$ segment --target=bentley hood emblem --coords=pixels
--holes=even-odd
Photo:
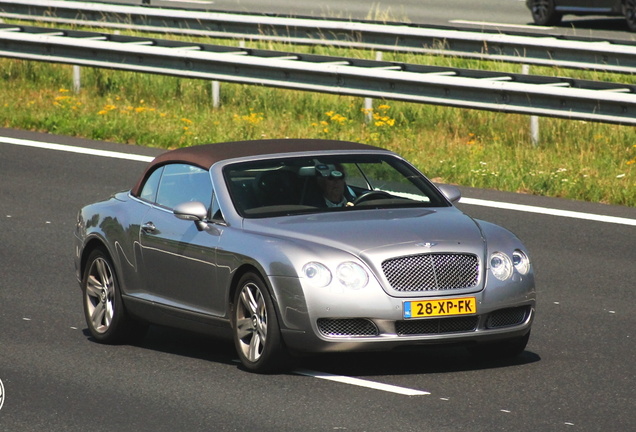
[[[434,242],[421,242],[416,244],[417,247],[421,247],[430,248],[438,244]]]

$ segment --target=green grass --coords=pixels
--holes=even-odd
[[[221,87],[222,105],[218,110],[212,107],[211,85],[208,81],[87,68],[82,68],[82,88],[79,94],[71,92],[72,66],[5,59],[0,60],[0,126],[168,149],[211,142],[266,138],[325,138],[358,141],[394,150],[413,162],[420,170],[437,181],[482,188],[486,188],[630,206],[636,206],[636,144],[633,127],[546,118],[540,118],[541,143],[535,148],[530,139],[528,116],[387,101],[375,101],[371,122],[367,122],[362,99],[262,87],[223,83]],[[385,59],[412,63],[446,65],[493,70],[519,71],[518,65],[427,56],[385,54]],[[375,58],[372,52],[316,47],[293,47],[261,43],[254,47],[353,57]],[[588,79],[632,83],[635,78],[630,76],[536,68],[533,73],[574,76]],[[232,45],[232,41],[204,41]]]

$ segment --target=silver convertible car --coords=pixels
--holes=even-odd
[[[284,139],[211,144],[165,152],[149,164],[132,190],[114,194],[110,199],[86,206],[79,213],[75,233],[75,267],[82,291],[84,313],[92,337],[103,344],[129,342],[143,337],[149,324],[175,327],[233,339],[243,367],[256,372],[280,371],[290,367],[299,354],[346,351],[387,350],[433,344],[464,344],[473,351],[499,356],[515,356],[525,350],[535,312],[534,272],[526,248],[514,234],[499,226],[467,216],[452,204],[461,198],[457,187],[434,184],[398,154],[368,145],[340,141]]]

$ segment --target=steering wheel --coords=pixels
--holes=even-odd
[[[393,196],[387,192],[379,190],[370,190],[357,197],[353,202],[354,205],[357,205],[363,202],[374,199],[381,199],[392,198]]]

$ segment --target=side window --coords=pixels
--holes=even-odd
[[[156,199],[159,182],[164,169],[164,167],[160,167],[153,172],[148,178],[145,183],[142,189],[140,196],[141,199],[154,203]]]
[[[155,202],[159,205],[171,209],[180,203],[192,201],[200,201],[209,209],[212,198],[212,186],[208,171],[202,169],[191,165],[183,164],[172,164],[165,166],[161,177]]]

